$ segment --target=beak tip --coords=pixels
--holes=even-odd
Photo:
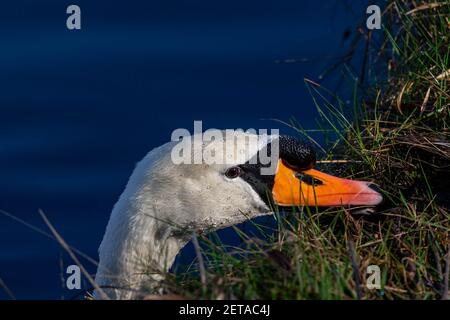
[[[371,183],[368,183],[367,186],[369,193],[368,193],[370,205],[376,206],[377,205],[381,204],[383,201],[383,197],[379,190],[377,186]]]
[[[382,203],[383,201],[383,196],[377,192],[374,192],[374,195],[372,196],[372,200],[370,204],[369,205],[377,206],[378,205]]]
[[[367,185],[366,190],[362,193],[360,194],[356,194],[354,199],[351,204],[356,205],[372,206],[376,206],[382,203],[383,201],[383,196],[377,191]]]

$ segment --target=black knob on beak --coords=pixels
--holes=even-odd
[[[283,161],[285,165],[296,171],[303,171],[311,169],[315,165],[316,161],[316,157],[315,152],[311,146],[301,142],[294,138],[290,136],[281,135],[279,138],[279,156]]]

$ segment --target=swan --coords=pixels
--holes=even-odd
[[[368,182],[343,179],[313,169],[316,158],[311,147],[289,136],[277,135],[260,135],[236,130],[232,135],[227,135],[222,139],[202,141],[201,152],[213,150],[226,160],[221,164],[203,162],[199,164],[173,163],[173,150],[181,145],[181,141],[172,141],[150,151],[136,166],[124,190],[112,211],[99,251],[99,263],[95,281],[109,299],[140,299],[145,294],[157,294],[157,284],[163,279],[162,275],[169,270],[177,254],[191,238],[193,232],[207,232],[230,226],[258,216],[272,214],[270,201],[280,206],[322,206],[361,205],[374,206],[382,202],[382,196],[370,187]],[[262,153],[273,155],[270,151],[273,145],[278,146],[274,173],[263,175],[261,169],[268,166],[260,161]],[[99,290],[95,290],[94,296],[100,299]],[[193,150],[190,156],[195,156]]]

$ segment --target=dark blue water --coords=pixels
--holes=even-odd
[[[274,118],[285,120],[294,115],[306,128],[315,128],[316,109],[303,83],[303,78],[317,79],[318,75],[345,52],[347,44],[342,38],[344,31],[359,21],[364,14],[364,2],[350,8],[341,1],[236,1],[176,0],[115,2],[111,1],[75,1],[82,9],[82,31],[68,31],[65,26],[67,1],[16,1],[2,4],[0,12],[0,208],[46,230],[37,210],[43,209],[56,228],[69,243],[95,258],[112,207],[122,191],[135,164],[151,149],[170,140],[170,134],[176,128],[193,129],[193,120],[203,120],[204,128],[278,128],[283,132],[289,132],[285,126],[261,119]],[[61,283],[61,264],[67,265],[72,263],[57,243],[0,214],[0,277],[18,298],[69,298],[76,294],[63,289]],[[275,63],[290,58],[306,60],[298,63]],[[8,297],[0,287],[0,299]],[[87,263],[88,270],[94,272],[95,268]],[[190,255],[187,249],[185,261]]]

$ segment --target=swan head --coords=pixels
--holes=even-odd
[[[179,231],[187,231],[222,228],[239,223],[251,218],[272,213],[273,204],[283,207],[290,208],[297,206],[322,206],[378,205],[382,200],[382,195],[370,188],[367,182],[344,179],[329,175],[314,169],[316,157],[312,147],[291,137],[276,135],[259,135],[235,131],[230,132],[219,131],[211,135],[184,137],[181,142],[171,142],[152,151],[144,161],[144,172],[139,173],[141,190],[137,193],[140,198],[136,203],[151,207],[155,218],[177,227]]]

